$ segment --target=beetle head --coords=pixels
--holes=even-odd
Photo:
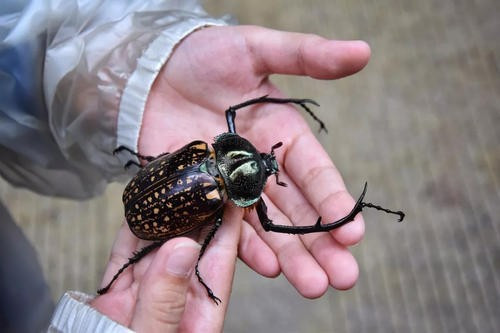
[[[265,185],[267,178],[271,175],[278,175],[278,165],[274,153],[274,149],[280,147],[281,143],[273,146],[270,154],[263,153],[259,153],[255,147],[247,140],[234,133],[223,133],[215,138],[213,146],[215,150],[217,167],[224,181],[225,187],[228,197],[238,206],[243,207],[247,207],[252,205],[259,200]],[[278,184],[282,185],[284,184],[277,180]]]
[[[262,153],[260,154],[262,159],[265,170],[266,176],[266,178],[274,174],[276,178],[276,183],[281,186],[287,186],[287,184],[283,182],[279,181],[279,176],[278,178],[279,170],[279,166],[274,153],[274,150],[282,146],[282,142],[278,142],[277,144],[273,145],[270,154]]]

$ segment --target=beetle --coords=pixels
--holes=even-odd
[[[324,123],[309,109],[308,104],[319,105],[310,99],[273,98],[266,95],[229,107],[225,112],[228,131],[216,136],[211,149],[206,142],[198,140],[190,143],[172,153],[164,153],[156,157],[142,155],[124,146],[118,147],[114,153],[127,151],[146,163],[143,167],[134,160],[127,161],[125,167],[135,165],[141,168],[126,186],[123,195],[126,220],[133,234],[139,238],[154,242],[135,253],[104,288],[98,290],[99,295],[106,293],[112,284],[125,269],[136,262],[171,238],[183,235],[207,225],[212,225],[202,244],[195,269],[195,273],[199,281],[205,288],[209,297],[217,304],[221,302],[202,278],[198,268],[199,262],[222,222],[224,204],[228,199],[241,208],[255,207],[259,219],[265,231],[293,234],[303,234],[330,231],[354,220],[355,216],[365,207],[369,207],[399,216],[399,221],[403,221],[405,214],[401,211],[394,211],[363,201],[367,188],[366,182],[362,193],[351,211],[344,217],[334,222],[323,224],[320,216],[314,225],[306,226],[297,226],[277,225],[268,217],[266,204],[261,196],[269,176],[274,175],[277,186],[287,186],[279,180],[279,167],[274,151],[283,145],[279,142],[271,147],[270,153],[260,153],[251,142],[237,134],[235,124],[236,111],[248,106],[261,103],[294,104],[301,106],[320,126],[320,130],[326,130]]]

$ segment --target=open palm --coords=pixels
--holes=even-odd
[[[304,75],[319,79],[336,79],[356,72],[367,64],[370,52],[366,43],[330,41],[317,36],[282,32],[251,26],[231,27],[210,27],[194,32],[179,44],[155,82],[146,105],[139,143],[139,153],[146,155],[157,155],[163,152],[176,150],[192,140],[201,139],[211,143],[216,135],[228,131],[223,112],[229,107],[252,98],[264,95],[283,97],[280,92],[267,78],[272,74]],[[236,246],[240,258],[258,273],[271,277],[282,272],[299,293],[308,298],[320,297],[331,286],[340,289],[350,288],[356,281],[358,274],[357,264],[347,247],[358,242],[363,237],[364,225],[360,214],[353,222],[331,232],[298,236],[265,232],[253,211],[244,216],[246,222],[240,223],[241,215],[232,212],[233,220],[225,216],[223,226],[201,261],[200,270],[217,295],[224,297],[229,296]],[[273,181],[267,185],[263,197],[267,204],[269,217],[277,224],[290,225],[312,225],[320,215],[325,222],[339,219],[352,209],[354,201],[347,191],[340,175],[298,111],[292,105],[260,104],[238,111],[236,119],[236,131],[255,145],[258,150],[268,153],[273,145],[281,141],[283,145],[276,153],[280,168],[280,180],[288,184],[287,188],[277,186]],[[130,287],[134,280],[129,277],[130,283],[118,283],[107,296],[113,300],[113,294]],[[221,276],[219,269],[231,276],[221,279],[230,286],[212,282],[211,277]],[[135,275],[139,281],[150,259],[138,267],[142,273]],[[222,309],[206,307],[205,317]],[[190,292],[203,294],[204,289],[193,285]],[[227,237],[226,251],[217,250],[218,245],[224,244],[223,237]],[[199,302],[212,302],[209,298],[199,298]],[[122,253],[124,263],[130,254]],[[107,269],[118,267],[119,260]],[[227,250],[234,247],[233,257]],[[315,96],[292,96],[299,98]]]

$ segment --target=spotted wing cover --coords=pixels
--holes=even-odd
[[[201,141],[195,141],[169,155],[164,156],[149,163],[132,179],[125,189],[123,197],[126,218],[133,233],[139,238],[151,240],[162,240],[181,235],[213,221],[218,210],[222,208],[223,201],[218,184],[212,176],[200,171],[200,165],[208,159],[211,153],[206,143]]]

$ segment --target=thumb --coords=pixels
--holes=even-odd
[[[184,312],[184,308],[186,303],[186,295],[191,274],[196,263],[200,248],[199,244],[188,238],[176,238],[164,244],[159,250],[145,274],[139,287],[137,303],[131,324],[132,329],[139,332],[176,332]]]

